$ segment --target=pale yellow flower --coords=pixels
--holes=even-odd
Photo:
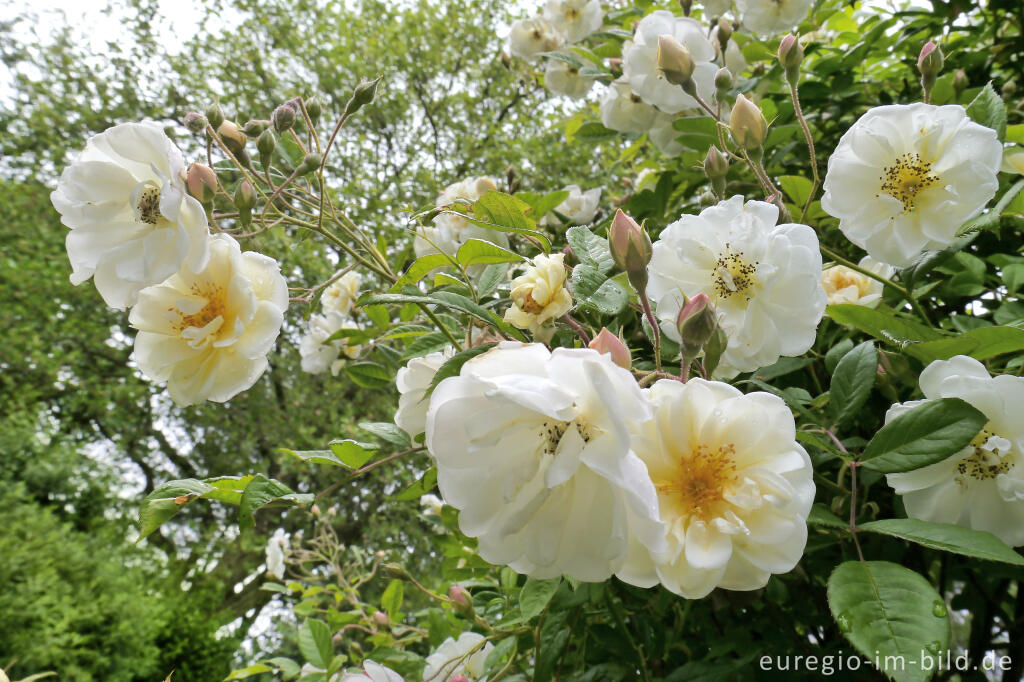
[[[822,283],[830,305],[843,304],[855,304],[873,308],[877,306],[882,296],[883,284],[877,280],[869,277],[846,266],[837,264],[825,269],[822,276]],[[864,257],[858,265],[867,270],[884,277],[889,277],[894,269],[886,264],[875,261],[869,257]]]
[[[568,312],[572,306],[572,298],[565,286],[566,274],[563,254],[554,254],[549,256],[539,255],[534,260],[534,264],[522,275],[513,280],[510,295],[514,305],[505,312],[505,321],[521,329],[528,329],[535,335],[544,333],[543,328],[554,320]]]
[[[1015,146],[1004,149],[1001,167],[1002,172],[1024,175],[1024,147]]]

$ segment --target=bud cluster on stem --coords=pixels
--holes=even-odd
[[[646,293],[648,278],[647,267],[653,255],[652,241],[644,228],[618,208],[609,228],[609,247],[613,260],[619,268],[626,272],[630,283],[636,291],[644,314],[651,328],[654,340],[656,368],[661,369],[660,338],[660,330]]]
[[[932,41],[928,41],[923,47],[918,57],[917,66],[921,76],[921,82],[924,102],[929,104],[931,92],[938,75],[942,70],[944,65],[944,56],[937,44]]]

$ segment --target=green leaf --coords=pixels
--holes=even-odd
[[[799,207],[803,207],[811,193],[813,186],[812,181],[802,176],[788,175],[779,177],[779,182],[783,191],[789,196],[793,204]]]
[[[203,481],[195,479],[183,479],[169,482],[157,488],[148,495],[143,502],[139,517],[140,531],[140,540],[146,537],[179,512],[183,507],[194,499],[214,489],[211,485]]]
[[[342,465],[350,468],[357,469],[366,464],[372,457],[379,446],[372,443],[357,442],[349,439],[344,440],[334,440],[329,443],[330,450],[335,455]]]
[[[239,508],[240,526],[245,527],[253,523],[253,514],[257,510],[275,502],[284,502],[303,506],[313,502],[314,494],[297,494],[284,484],[276,480],[268,478],[262,474],[255,474],[242,494]]]
[[[915,682],[928,680],[936,666],[936,656],[949,646],[950,626],[945,605],[941,597],[927,580],[917,573],[895,563],[877,561],[841,563],[828,578],[827,593],[829,607],[841,631],[859,652],[873,662],[878,661],[883,673],[897,682]],[[921,662],[932,658],[930,668]]]
[[[514,263],[528,260],[514,252],[487,241],[476,239],[469,239],[459,247],[456,258],[459,264],[466,266],[482,264]]]
[[[264,662],[273,665],[282,672],[285,679],[289,679],[293,677],[297,677],[301,671],[301,666],[291,659],[284,657],[274,657]]]
[[[540,241],[543,249],[546,253],[550,251],[551,245],[547,237],[536,229],[536,221],[527,214],[532,212],[532,207],[527,203],[513,196],[497,191],[492,191],[485,194],[472,205],[473,216],[465,216],[474,224],[487,228],[528,235]]]
[[[326,669],[333,659],[333,648],[330,628],[325,622],[312,618],[305,620],[298,633],[298,643],[299,649],[305,659],[317,667]]]
[[[387,387],[393,385],[393,378],[389,370],[378,363],[366,361],[366,362],[349,363],[345,365],[344,369],[349,378],[357,385],[361,387],[370,389]]]
[[[878,363],[876,350],[872,341],[865,341],[842,357],[836,367],[830,386],[830,411],[835,425],[841,425],[860,410],[867,398],[874,383]]]
[[[807,519],[807,524],[837,529],[849,529],[849,525],[845,522],[836,516],[823,505],[819,504],[814,504],[811,509]]]
[[[278,448],[279,453],[293,456],[307,463],[345,467],[345,465],[329,450],[321,450],[297,451],[286,448]]]
[[[498,263],[486,266],[476,282],[477,294],[482,299],[488,297],[493,294],[504,280],[509,267],[505,264]]]
[[[826,314],[838,323],[851,326],[876,338],[896,345],[912,353],[913,344],[945,338],[942,334],[922,324],[897,316],[885,308],[873,309],[854,304],[827,305]]]
[[[931,522],[909,519],[888,519],[870,522],[858,525],[858,530],[880,533],[910,541],[934,549],[992,561],[1024,566],[1024,558],[998,538],[990,533],[951,524]]]
[[[927,363],[936,360],[945,360],[957,355],[968,355],[978,360],[982,360],[1008,353],[1019,353],[1024,351],[1024,329],[1006,326],[994,326],[974,329],[955,337],[950,337],[918,344],[913,347],[912,355]]]
[[[274,672],[275,668],[262,663],[257,663],[242,669],[232,670],[228,677],[224,678],[224,682],[228,682],[234,680],[246,679],[255,675],[268,672]]]
[[[358,427],[380,439],[393,444],[401,448],[407,448],[410,444],[408,434],[393,423],[389,422],[360,422]]]
[[[543,580],[528,578],[520,594],[519,600],[523,621],[527,622],[540,614],[544,609],[557,591],[561,582],[561,578]]]
[[[418,480],[400,492],[393,496],[394,500],[401,501],[417,500],[423,495],[429,492],[436,486],[437,480],[437,469],[432,467]]]
[[[862,454],[861,463],[864,467],[883,473],[892,473],[910,471],[938,462],[960,451],[970,443],[988,421],[983,413],[959,398],[942,398],[923,402],[897,417],[881,428],[870,441]]]
[[[614,266],[614,262],[606,239],[593,234],[586,226],[573,226],[566,231],[567,241],[580,263],[588,266],[602,273],[608,273]]]
[[[403,600],[404,590],[403,580],[393,579],[388,585],[381,597],[381,601],[382,609],[385,611],[392,622],[399,622],[401,619],[399,615]]]
[[[573,294],[580,306],[589,306],[606,315],[615,315],[627,306],[629,299],[629,293],[622,285],[595,268],[581,263],[573,269],[571,280]]]
[[[1004,140],[1006,135],[1007,119],[1006,107],[1003,101],[993,88],[991,82],[986,84],[967,108],[967,115],[974,121],[995,131],[1000,141]]]
[[[415,285],[425,276],[435,269],[451,265],[451,257],[445,254],[437,253],[432,253],[419,258],[411,264],[404,274],[397,280],[390,290],[392,292],[400,292],[404,287]]]
[[[459,374],[463,365],[472,358],[482,354],[494,347],[497,343],[490,343],[466,349],[454,355],[443,363],[438,369],[433,378],[424,397],[424,399],[432,394],[437,385],[445,379]]]
[[[554,209],[568,198],[569,194],[568,190],[559,190],[544,195],[533,193],[520,192],[515,194],[515,198],[519,199],[529,204],[532,209],[530,216],[536,221],[538,221]]]
[[[574,121],[567,126],[566,133],[567,142],[571,144],[578,141],[588,142],[593,143],[617,137],[619,133],[606,127],[600,122],[592,120],[584,120],[577,123]]]

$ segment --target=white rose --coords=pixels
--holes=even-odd
[[[396,376],[396,385],[400,393],[399,406],[394,419],[395,423],[413,438],[420,434],[424,433],[426,417],[429,401],[424,400],[426,392],[432,382],[437,371],[455,352],[449,347],[444,350],[431,353],[425,356],[412,359],[407,365],[399,370]]]
[[[399,674],[387,667],[367,659],[363,661],[363,669],[359,671],[347,673],[340,678],[340,682],[404,682],[404,678]],[[316,672],[319,670],[315,668],[309,672]]]
[[[507,248],[508,238],[506,233],[474,225],[461,216],[443,212],[434,218],[433,225],[420,228],[414,242],[414,250],[417,257],[442,252],[454,256],[461,245],[470,239],[483,239]],[[497,190],[497,185],[493,179],[486,177],[472,177],[447,186],[434,202],[437,207],[449,206],[461,200],[472,204],[488,192]],[[459,206],[459,210],[466,211],[465,207]]]
[[[51,193],[51,201],[61,215],[62,223],[71,229],[66,238],[66,246],[73,271],[70,279],[75,286],[94,276],[97,289],[108,306],[125,309],[134,304],[141,289],[161,282],[175,274],[183,265],[197,271],[204,267],[208,258],[208,227],[205,213],[200,203],[186,193],[183,179],[184,163],[180,152],[156,123],[144,122],[117,125],[89,139],[83,152],[62,174],[56,190]]]
[[[651,140],[665,156],[670,158],[679,155],[686,148],[678,140],[682,133],[674,128],[675,116],[670,115],[659,112],[654,123],[648,133]]]
[[[543,10],[543,17],[548,20],[555,29],[565,36],[568,42],[573,43],[581,40],[602,28],[604,13],[599,0],[547,0]]]
[[[961,225],[979,213],[996,193],[1002,148],[994,131],[969,120],[963,108],[957,105],[936,106],[917,103],[909,105],[888,105],[870,109],[842,137],[828,163],[821,208],[840,220],[839,228],[850,241],[866,250],[875,260],[899,267],[907,265],[923,250],[943,248],[953,242]]]
[[[799,24],[806,16],[813,0],[736,0],[737,7],[741,16],[741,22],[744,27],[757,34],[769,36],[789,31]]]
[[[682,87],[668,82],[659,70],[657,63],[658,35],[671,35],[686,48],[695,64],[692,79],[697,88],[698,95],[705,101],[710,101],[715,91],[714,80],[718,67],[713,62],[716,56],[714,47],[708,38],[704,28],[693,19],[676,16],[665,10],[656,10],[641,20],[637,26],[633,41],[625,41],[623,48],[623,74],[631,89],[646,102],[670,114],[699,108],[695,99],[683,91]]]
[[[654,124],[659,112],[631,90],[627,82],[618,81],[611,84],[606,91],[600,105],[601,118],[603,126],[619,132],[637,134],[643,134]]]
[[[797,356],[807,351],[814,343],[817,326],[828,300],[821,284],[822,264],[817,237],[809,226],[794,224],[775,225],[779,210],[772,204],[759,201],[744,202],[740,195],[703,210],[698,216],[687,215],[666,227],[653,247],[648,292],[664,333],[677,342],[680,338],[675,322],[685,298],[703,293],[709,296],[717,311],[719,323],[729,341],[715,376],[726,377],[772,364],[782,356]]]
[[[289,536],[284,530],[279,528],[274,533],[268,542],[265,552],[266,558],[267,574],[280,580],[285,577],[285,555],[290,546]]]
[[[572,307],[572,298],[565,286],[567,272],[564,265],[564,253],[536,256],[526,272],[512,281],[510,295],[513,304],[505,313],[504,320],[521,329],[528,329],[535,335],[550,337],[554,320],[567,313]]]
[[[449,637],[431,654],[427,657],[423,677],[424,682],[448,682],[456,675],[463,675],[472,682],[486,682],[486,659],[495,646],[489,642],[484,643],[484,635],[472,632],[462,632],[457,640]]]
[[[528,61],[533,61],[539,53],[553,51],[564,43],[564,36],[556,29],[552,23],[543,17],[538,16],[533,18],[523,19],[515,22],[512,26],[509,38],[511,54],[522,58]]]
[[[668,547],[662,552],[651,552],[638,543],[618,578],[646,588],[660,582],[669,590],[687,598],[702,598],[716,587],[737,590],[754,590],[765,586],[771,574],[788,572],[801,558],[807,538],[806,520],[815,495],[811,462],[805,450],[796,442],[794,417],[782,399],[765,392],[745,394],[725,383],[692,379],[685,384],[672,380],[660,380],[648,391],[655,410],[654,419],[644,424],[634,439],[634,449],[646,465],[658,493],[659,508]]]
[[[426,445],[436,461],[439,488],[446,503],[458,509],[461,532],[478,539],[479,554],[486,560],[538,578],[552,578],[564,573],[583,581],[603,581],[623,565],[631,538],[657,551],[663,541],[654,488],[643,464],[630,449],[630,425],[650,418],[650,409],[631,373],[615,365],[610,355],[587,349],[546,349],[543,345],[506,342],[466,362],[459,375],[441,381],[432,396],[426,422]]]
[[[940,462],[910,472],[887,474],[887,482],[902,498],[909,517],[931,522],[955,524],[992,533],[1011,546],[1024,545],[1024,422],[1021,418],[1024,401],[1024,377],[1005,375],[992,377],[982,363],[972,358],[960,355],[947,360],[931,362],[920,375],[920,387],[926,399],[959,398],[981,411],[990,420],[974,441],[958,453]],[[912,401],[893,405],[886,414],[886,424],[922,402]]]
[[[828,298],[828,304],[855,304],[872,308],[877,307],[882,297],[884,287],[883,283],[843,265],[836,264],[825,269],[822,276],[822,284]],[[862,268],[883,277],[890,277],[895,269],[886,264],[877,262],[868,255],[857,264]]]
[[[551,58],[546,61],[544,85],[553,93],[567,96],[574,99],[581,99],[588,93],[596,79],[588,76],[580,76],[579,68],[562,60]]]
[[[594,188],[584,191],[577,185],[572,184],[562,188],[569,193],[568,197],[553,209],[569,219],[570,224],[587,224],[594,220],[599,204],[602,192],[601,188]],[[541,224],[548,226],[560,225],[561,221],[550,213],[542,219]]]
[[[703,7],[704,13],[703,15],[706,20],[723,16],[731,7],[732,3],[731,0],[703,0],[698,4]]]
[[[362,275],[355,271],[350,271],[335,281],[325,289],[321,299],[321,306],[327,312],[335,312],[346,316],[351,312],[354,302],[359,296],[359,291],[362,280]]]
[[[166,381],[172,399],[180,405],[190,405],[205,400],[224,402],[252,386],[268,366],[267,354],[276,342],[288,303],[288,288],[275,260],[255,252],[242,252],[234,238],[221,234],[209,239],[210,256],[206,267],[196,274],[185,268],[159,285],[142,289],[128,320],[139,332],[135,339],[133,356],[143,374],[154,381]]]
[[[328,312],[324,314],[314,314],[309,317],[306,332],[300,340],[299,346],[302,370],[311,374],[320,374],[330,370],[335,377],[343,364],[342,356],[351,359],[357,357],[362,346],[348,344],[345,339],[328,340],[333,334],[344,328],[362,328],[359,323],[337,312]]]

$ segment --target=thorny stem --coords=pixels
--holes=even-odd
[[[807,213],[820,185],[820,178],[816,158],[816,154],[812,135],[800,105],[797,80],[790,81],[790,92],[796,118],[803,132],[808,148],[813,181],[812,188],[806,200],[801,212],[800,222],[803,223],[806,218]]]
[[[574,319],[567,313],[560,319],[570,325],[576,332],[582,340],[584,345],[588,347],[591,342],[591,339],[581,324]]]
[[[661,344],[661,331],[652,311],[645,287],[635,287],[637,291],[645,317],[652,328],[652,332],[654,337],[655,364],[658,371],[662,371]]]

